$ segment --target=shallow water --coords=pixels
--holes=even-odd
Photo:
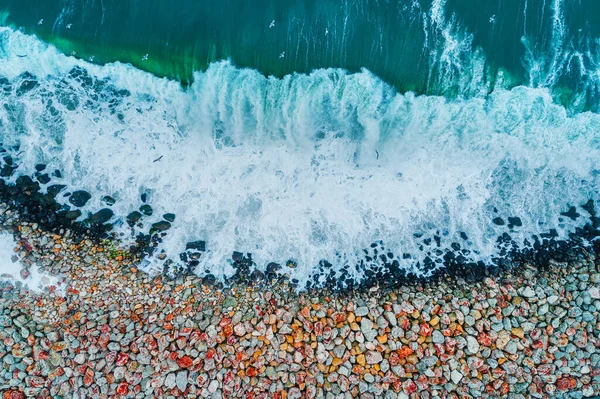
[[[24,267],[18,258],[18,255],[14,251],[16,243],[11,234],[5,233],[0,233],[0,281],[7,281],[13,284],[19,282],[35,292],[41,292],[44,288],[53,286],[56,287],[59,285],[59,278],[40,271],[38,266],[32,265],[29,269],[29,273],[26,278],[22,278],[21,271]],[[17,261],[12,261],[15,256]]]

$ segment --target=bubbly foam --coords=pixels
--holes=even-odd
[[[316,70],[309,75],[292,74],[282,79],[265,77],[256,71],[237,68],[227,62],[213,63],[206,72],[197,72],[189,89],[123,64],[93,65],[64,55],[31,36],[5,29],[0,31],[0,74],[12,81],[7,95],[0,98],[0,135],[6,147],[21,144],[14,152],[22,172],[33,173],[36,162],[61,170],[64,178],[52,180],[94,194],[83,214],[105,207],[100,198],[106,194],[116,198],[113,221],[128,238],[132,234],[123,217],[141,205],[140,196],[146,192],[155,213],[134,231],[145,231],[166,212],[176,213],[176,220],[158,248],[175,260],[188,241],[206,239],[208,252],[201,257],[200,272],[207,270],[220,277],[233,273],[228,260],[234,250],[251,253],[260,269],[271,261],[283,263],[292,258],[299,264],[291,276],[305,282],[321,259],[327,259],[337,267],[360,260],[363,249],[380,240],[397,253],[411,253],[414,258],[402,260],[401,266],[417,273],[422,271],[417,264],[425,256],[415,235],[441,235],[445,247],[457,240],[470,249],[475,260],[488,260],[496,254],[495,238],[507,229],[490,223],[494,217],[519,216],[524,224],[509,233],[517,242],[553,227],[563,239],[579,222],[559,217],[568,205],[577,206],[599,195],[600,181],[597,165],[600,158],[600,117],[592,112],[568,115],[546,89],[519,87],[509,90],[497,90],[484,97],[450,100],[440,97],[399,94],[367,70],[352,75],[337,69]],[[35,75],[38,86],[19,94],[25,71]],[[162,271],[162,262],[151,258],[148,271]],[[459,237],[462,231],[468,235],[467,243]]]
[[[40,271],[38,266],[34,265],[29,268],[26,278],[22,278],[21,271],[24,267],[18,258],[18,256],[14,251],[16,244],[11,234],[6,233],[0,233],[0,280],[12,282],[10,283],[20,282],[25,285],[31,290],[35,292],[41,292],[45,287],[59,286],[59,277],[49,275]]]

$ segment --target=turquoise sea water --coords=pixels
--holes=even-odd
[[[251,253],[258,268],[292,259],[299,265],[290,273],[301,282],[308,280],[322,260],[328,260],[336,272],[365,260],[364,249],[381,242],[398,257],[400,268],[424,275],[441,266],[445,251],[460,252],[467,261],[494,263],[501,254],[497,238],[505,233],[517,248],[550,229],[560,239],[566,239],[591,216],[581,205],[600,196],[600,4],[594,1],[535,0],[331,1],[146,1],[0,0],[0,139],[20,172],[33,175],[38,162],[63,172],[51,181],[93,193],[80,219],[108,206],[100,199],[107,194],[115,198],[111,222],[125,241],[146,232],[168,212],[177,216],[155,251],[176,260],[188,241],[206,240],[207,252],[201,256],[198,273],[210,272],[221,278],[232,273],[231,251]],[[124,217],[140,207],[142,194],[155,211],[131,228]],[[146,266],[149,271],[161,271],[164,257],[149,257]],[[563,216],[573,206],[581,219]],[[361,270],[349,268],[353,278],[362,279]],[[518,216],[522,226],[506,223]]]
[[[105,0],[3,0],[0,5],[4,12],[3,24],[35,34],[65,51],[99,63],[123,61],[159,75],[191,82],[193,72],[206,69],[213,61],[228,60],[238,66],[256,69],[265,74],[281,77],[294,72],[306,73],[323,68],[342,68],[355,73],[365,68],[401,91],[449,95],[477,95],[488,92],[498,85],[509,87],[520,85],[553,88],[556,96],[565,104],[576,105],[578,109],[597,109],[599,76],[600,3],[593,0],[501,0],[485,1],[461,0],[295,0],[227,0],[223,1]]]

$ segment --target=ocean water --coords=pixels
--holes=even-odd
[[[233,274],[232,251],[248,252],[260,270],[270,262],[298,264],[290,272],[302,285],[325,259],[336,270],[365,261],[365,249],[378,242],[394,253],[402,269],[426,276],[441,266],[442,251],[458,244],[468,260],[493,263],[498,254],[497,238],[506,232],[518,246],[535,235],[554,229],[559,239],[565,239],[590,216],[580,205],[600,198],[600,99],[600,6],[591,1],[489,1],[477,8],[464,1],[326,1],[180,2],[52,1],[0,1],[0,77],[0,139],[19,167],[17,172],[33,175],[38,162],[62,173],[45,186],[58,183],[93,194],[80,219],[107,206],[100,198],[110,194],[115,200],[111,222],[127,242],[171,212],[177,216],[156,250],[176,262],[189,241],[205,240],[207,251],[199,258],[198,274],[209,272],[220,278]],[[124,221],[127,214],[141,206],[143,194],[155,212],[133,228]],[[163,271],[164,258],[154,255],[144,265],[149,272]],[[582,218],[562,216],[572,205]],[[350,267],[348,273],[360,282],[361,269]],[[521,223],[508,223],[517,216]]]

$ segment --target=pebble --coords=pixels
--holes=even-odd
[[[477,354],[479,351],[480,346],[479,343],[475,337],[471,336],[467,336],[466,338],[467,344],[467,353],[470,354]]]
[[[137,271],[137,259],[114,259],[95,240],[70,238],[37,230],[20,230],[30,244],[43,243],[45,268],[63,273],[70,284],[61,292],[47,292],[38,297],[0,284],[0,386],[6,392],[7,386],[38,397],[187,397],[265,397],[283,399],[307,397],[423,398],[448,397],[554,397],[557,392],[573,398],[600,394],[595,378],[600,360],[599,316],[598,309],[600,274],[596,264],[582,260],[580,266],[554,268],[529,276],[517,274],[506,280],[490,278],[482,282],[444,282],[388,292],[384,289],[358,291],[341,295],[324,291],[315,294],[299,293],[284,284],[270,288],[226,287],[206,286],[193,275],[175,279],[154,278]],[[28,258],[28,252],[21,249],[18,253]],[[47,254],[61,254],[51,260]]]

